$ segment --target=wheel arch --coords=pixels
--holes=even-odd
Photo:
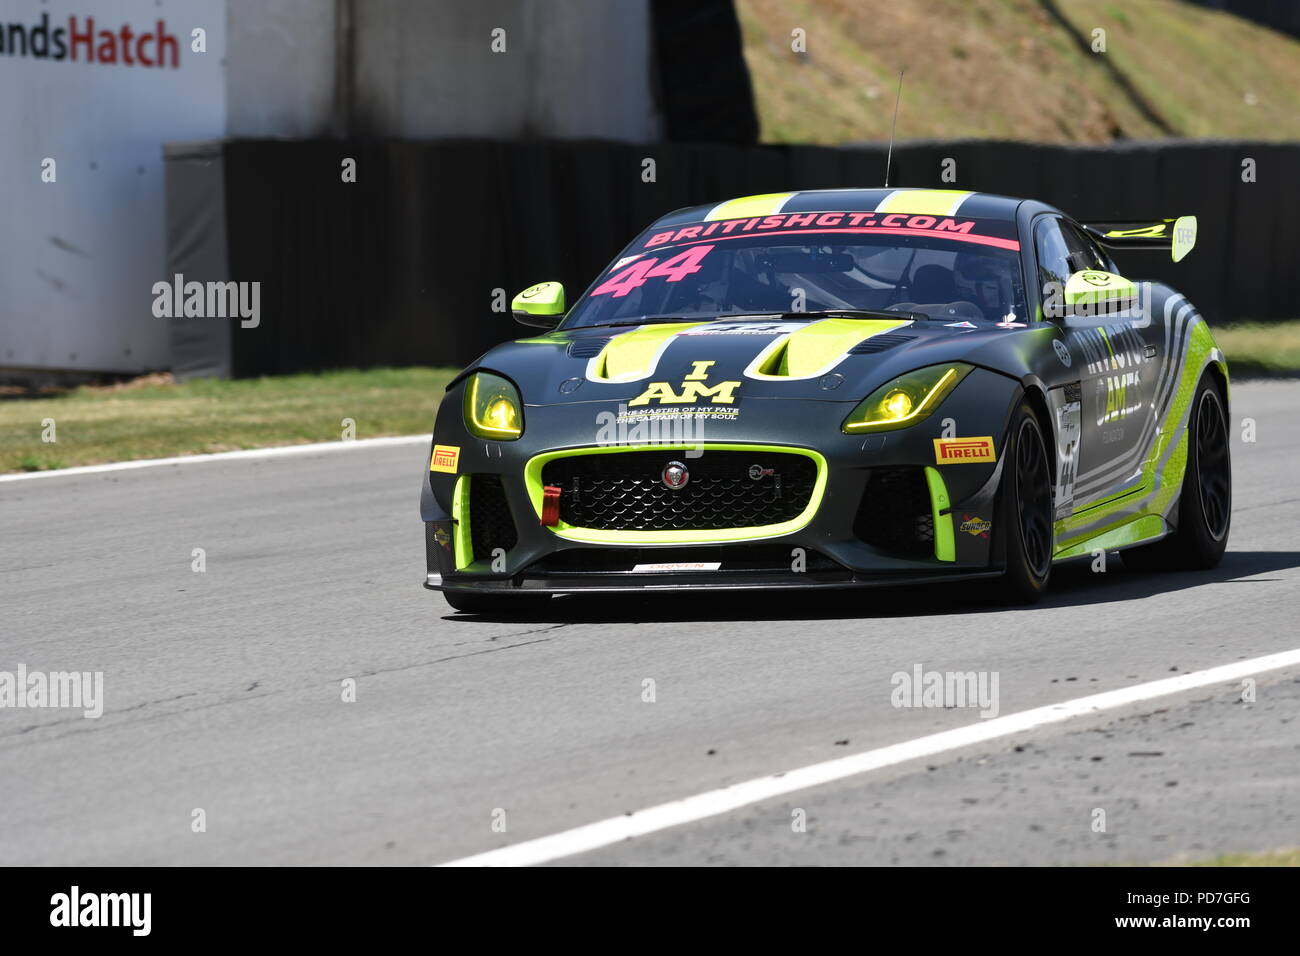
[[[1023,399],[1034,413],[1043,433],[1048,452],[1047,456],[1049,469],[1053,482],[1058,481],[1056,456],[1053,452],[1057,439],[1046,395],[1039,383],[1035,382],[1023,383]]]

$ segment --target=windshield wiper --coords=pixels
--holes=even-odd
[[[796,319],[838,317],[895,319],[906,318],[916,321],[931,318],[923,313],[892,310],[831,309],[799,312],[753,312],[725,313],[711,317],[706,315],[694,316],[649,316],[574,327],[582,328],[621,327],[651,324],[689,322],[710,322],[731,319]]]
[[[834,309],[796,312],[771,313],[772,316],[778,316],[782,319],[796,319],[812,317],[818,318],[831,317],[869,318],[879,318],[883,319],[906,318],[914,320],[923,320],[930,317],[922,313],[894,310]]]
[[[671,316],[643,316],[636,318],[588,325],[576,326],[574,328],[622,327],[649,324],[708,321],[699,317]]]

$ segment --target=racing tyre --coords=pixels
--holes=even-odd
[[[442,595],[450,606],[457,611],[467,613],[508,616],[523,616],[539,613],[547,607],[551,596],[547,594],[529,594],[521,595],[465,592],[466,591],[443,591]]]
[[[1004,450],[1005,462],[998,497],[998,533],[1004,536],[1006,570],[998,589],[998,597],[1005,603],[1028,603],[1036,600],[1046,590],[1050,576],[1053,547],[1052,482],[1046,442],[1040,422],[1028,404],[1022,403],[1015,415],[1009,433],[1010,439]]]
[[[1177,529],[1158,542],[1121,552],[1126,567],[1135,570],[1203,570],[1215,567],[1220,561],[1226,547],[1231,521],[1231,471],[1226,406],[1222,395],[1211,375],[1205,374],[1199,383],[1193,401],[1188,430],[1188,452],[1177,515]]]

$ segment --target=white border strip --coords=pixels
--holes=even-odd
[[[739,808],[886,767],[1115,708],[1213,684],[1236,680],[1265,671],[1300,665],[1300,649],[1283,652],[1045,706],[786,772],[751,780],[548,836],[447,862],[441,866],[521,866],[544,863],[605,847],[626,840],[722,814]]]
[[[72,476],[130,470],[157,466],[282,457],[351,449],[409,445],[432,442],[430,434],[401,436],[305,444],[152,459],[143,459],[114,463],[0,475],[0,482]]]

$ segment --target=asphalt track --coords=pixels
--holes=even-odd
[[[439,596],[424,590],[418,491],[425,450],[418,443],[0,482],[0,669],[104,671],[106,711],[97,721],[66,710],[0,709],[0,864],[428,864],[451,861],[764,776],[981,722],[977,709],[893,707],[891,674],[912,669],[998,672],[1001,716],[1298,647],[1300,383],[1259,381],[1233,388],[1235,512],[1229,554],[1215,572],[1140,576],[1112,559],[1105,574],[1060,568],[1050,597],[1031,609],[997,610],[968,590],[713,598],[658,594],[640,599],[557,599],[543,618],[516,622],[452,615]],[[1159,861],[1300,844],[1300,666],[1260,673],[1253,703],[1242,701],[1242,681],[1220,683],[903,763],[554,861],[563,864],[1048,864]],[[1241,418],[1255,418],[1257,442],[1241,443]],[[341,681],[356,679],[356,702],[342,701]],[[192,571],[193,548],[206,550],[206,572]],[[205,812],[206,832],[191,830],[195,808]]]

